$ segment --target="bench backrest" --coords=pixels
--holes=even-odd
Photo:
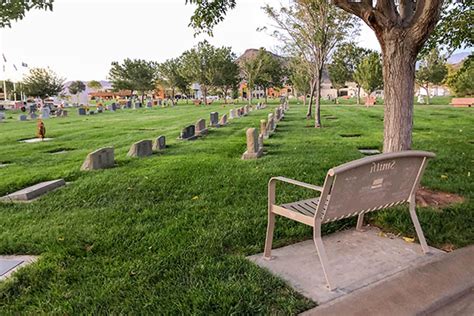
[[[403,151],[393,153],[381,154],[364,158],[344,164],[329,170],[325,186],[330,185],[326,207],[320,210],[323,222],[328,222],[357,215],[362,213],[391,207],[408,201],[416,188],[423,173],[427,158],[435,157],[434,153],[419,151]]]

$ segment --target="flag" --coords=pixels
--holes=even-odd
[[[15,70],[15,71],[19,71],[18,70],[15,64],[13,64],[13,66]]]
[[[24,62],[22,62],[22,66],[24,67],[28,67],[28,65]]]
[[[4,54],[2,52],[2,56],[4,60],[4,62],[7,62],[7,60]]]

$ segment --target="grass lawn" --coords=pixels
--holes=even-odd
[[[379,106],[367,109],[363,106],[322,106],[323,129],[312,129],[313,122],[304,119],[306,109],[294,103],[275,133],[265,144],[267,154],[257,161],[243,161],[239,158],[245,150],[245,129],[258,126],[260,119],[265,118],[274,105],[264,110],[250,112],[249,116],[231,121],[228,126],[210,130],[209,136],[190,142],[175,140],[182,128],[204,117],[209,124],[209,112],[228,113],[231,106],[212,105],[207,107],[180,105],[173,108],[126,110],[92,116],[78,116],[75,109],[68,118],[55,118],[46,121],[47,134],[53,141],[33,144],[19,143],[19,139],[35,137],[36,122],[17,122],[17,113],[7,113],[7,123],[0,123],[0,163],[11,163],[0,169],[0,195],[49,179],[63,178],[72,183],[29,204],[0,204],[0,254],[28,254],[41,255],[39,262],[24,269],[13,279],[0,283],[0,314],[47,313],[70,314],[110,313],[157,314],[296,314],[316,304],[301,296],[280,280],[247,261],[244,256],[262,252],[266,227],[266,187],[269,177],[280,175],[320,185],[330,167],[362,157],[357,147],[381,149],[383,132],[383,107]],[[440,210],[418,208],[419,218],[429,244],[438,248],[449,244],[459,247],[474,243],[474,114],[472,110],[439,105],[415,106],[413,148],[436,152],[437,158],[429,163],[422,184],[428,188],[461,194],[467,199],[464,203]],[[375,225],[409,236],[416,236],[405,207],[371,214],[370,221]],[[277,221],[274,246],[278,247],[311,238],[311,228],[279,217]],[[80,172],[80,167],[87,153],[104,146],[115,146],[117,167],[95,172]],[[132,142],[153,138],[164,134],[169,146],[164,153],[141,159],[126,158],[126,154]],[[283,200],[308,197],[311,192],[290,187],[281,187]],[[324,226],[324,233],[355,226],[355,218]],[[360,137],[341,137],[345,134],[360,134]]]

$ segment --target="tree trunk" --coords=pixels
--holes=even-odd
[[[249,86],[248,88],[248,104],[251,105],[252,103],[252,90]]]
[[[427,93],[426,100],[426,104],[429,105],[430,103],[429,89],[429,85],[427,84],[425,88],[425,89]]]
[[[382,47],[383,59],[384,101],[385,106],[384,117],[384,139],[383,152],[389,152],[407,150],[411,149],[413,118],[414,88],[416,53],[404,39],[405,35],[393,33],[384,34],[384,39]]]
[[[268,103],[267,98],[267,88],[264,88],[265,103]]]
[[[145,92],[146,91],[142,91],[141,102],[142,107],[143,105]]]
[[[320,109],[321,88],[321,82],[320,84],[321,78],[321,71],[318,75],[316,88],[315,91],[315,128],[321,128],[322,126],[321,122]]]
[[[204,104],[206,107],[207,103],[207,87],[205,86],[203,86],[203,90]]]
[[[312,114],[312,107],[314,96],[316,81],[313,81],[311,86],[310,89],[310,98],[308,107],[306,116],[308,119],[311,118]]]
[[[339,98],[338,100],[339,94],[339,89],[336,89],[336,98],[335,103],[338,104],[339,104]]]
[[[357,85],[357,105],[360,105],[360,85]]]

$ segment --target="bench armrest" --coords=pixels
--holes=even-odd
[[[279,181],[289,183],[298,186],[313,190],[317,191],[322,192],[323,188],[319,186],[314,185],[305,183],[300,181],[295,180],[283,177],[272,177],[269,182],[269,184],[275,181]]]

